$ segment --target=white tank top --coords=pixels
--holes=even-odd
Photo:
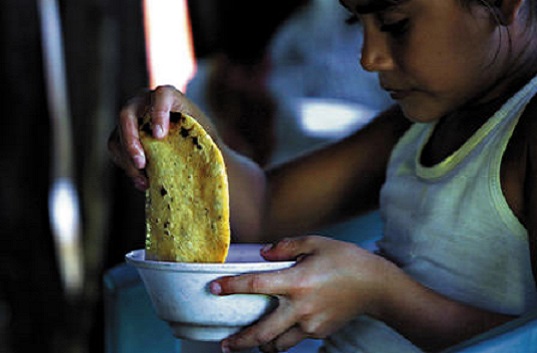
[[[410,276],[425,286],[452,299],[491,311],[518,316],[536,305],[537,293],[532,273],[527,231],[510,209],[503,195],[500,180],[501,161],[509,140],[526,105],[537,92],[537,76],[509,100],[460,148],[440,163],[431,167],[425,167],[420,162],[421,153],[434,129],[434,124],[414,124],[400,140],[392,153],[387,173],[387,180],[381,191],[381,212],[385,223],[384,234],[378,245],[382,253],[396,263]],[[361,317],[327,340],[323,351],[332,353],[383,352],[415,352],[419,350],[389,327],[373,319]]]

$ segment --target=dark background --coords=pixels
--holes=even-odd
[[[0,352],[103,352],[101,279],[104,271],[122,262],[124,254],[130,250],[143,247],[144,235],[143,195],[135,190],[127,179],[107,158],[106,140],[115,123],[117,113],[125,101],[147,85],[141,0],[60,0],[60,8],[63,24],[68,83],[73,130],[76,178],[82,206],[84,247],[88,277],[83,298],[68,302],[63,292],[58,272],[49,221],[47,200],[50,181],[51,129],[45,90],[37,0],[1,0],[0,5],[0,77],[2,88],[1,100],[0,179]],[[304,1],[263,2],[247,0],[191,0],[190,4],[196,56],[200,58],[224,51],[237,62],[250,62],[258,60],[275,26]],[[257,33],[253,41],[250,33]]]

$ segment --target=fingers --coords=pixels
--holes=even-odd
[[[309,256],[319,253],[329,246],[330,239],[313,236],[299,238],[285,239],[275,244],[264,248],[261,252],[264,257],[274,260],[284,260],[297,259],[297,265],[283,270],[261,273],[249,273],[236,276],[224,277],[214,281],[210,284],[210,289],[213,294],[223,295],[240,293],[264,294],[278,296],[280,305],[273,312],[264,317],[257,323],[245,329],[239,333],[222,342],[223,351],[239,350],[253,347],[260,346],[263,352],[276,352],[283,351],[288,349],[307,337],[318,338],[324,337],[331,332],[333,327],[337,322],[325,310],[326,301],[320,304],[317,295],[320,284],[316,281],[312,284],[313,273],[317,275],[324,262],[318,260],[316,256]]]
[[[146,113],[148,104],[150,107],[150,113],[152,117],[153,133],[154,137],[160,139],[164,138],[167,134],[169,130],[169,115],[176,104],[176,94],[181,94],[172,86],[160,86],[151,92],[145,92],[130,100],[121,111],[119,117],[119,135],[121,143],[125,149],[133,164],[138,169],[145,169],[146,159],[140,140],[138,118],[142,116]]]
[[[286,238],[274,244],[265,246],[261,251],[261,255],[267,260],[274,261],[299,260],[303,257],[317,252],[317,248],[326,240],[324,238],[317,236],[305,236],[303,237]]]
[[[153,134],[155,138],[161,139],[165,137],[169,130],[169,115],[176,104],[176,95],[178,92],[173,86],[167,85],[169,86],[158,86],[153,92],[151,96],[151,108],[150,112],[152,119]]]
[[[128,102],[126,106],[120,112],[118,125],[119,127],[119,141],[124,148],[132,163],[135,168],[140,169],[145,168],[146,161],[144,151],[139,138],[138,121],[139,113],[142,107],[145,107],[145,98],[141,96],[138,96]]]
[[[169,130],[169,115],[173,108],[177,103],[177,98],[176,94],[181,94],[172,86],[161,86],[151,92],[146,91],[127,102],[119,114],[118,127],[112,134],[109,139],[108,146],[112,159],[116,165],[122,168],[125,172],[133,181],[136,188],[144,191],[148,186],[148,182],[143,170],[146,166],[146,157],[140,140],[139,129],[139,118],[143,116],[147,111],[147,106],[151,107],[150,114],[152,114],[153,124],[153,133],[156,138],[161,138],[165,137]]]
[[[295,320],[293,310],[285,299],[281,299],[279,304],[275,311],[261,319],[259,322],[246,328],[239,333],[231,336],[222,342],[223,351],[238,351],[254,347],[263,346],[275,340],[294,326]],[[284,343],[288,344],[299,336],[293,332],[292,336],[284,337]]]
[[[119,136],[118,127],[112,133],[109,139],[108,144],[108,149],[112,160],[116,165],[124,170],[126,175],[132,179],[135,187],[141,191],[146,190],[148,186],[148,182],[142,170],[138,169],[132,162],[132,161],[128,155],[126,155],[125,150],[122,148]]]
[[[260,350],[265,353],[269,353],[284,352],[295,346],[304,339],[308,338],[306,334],[297,326],[293,326],[288,330],[272,341],[264,345],[260,346]]]
[[[231,276],[219,278],[210,284],[210,289],[212,293],[217,295],[238,294],[256,294],[279,295],[289,295],[288,291],[291,283],[298,283],[301,278],[301,276],[294,266],[287,269],[278,271],[244,274],[237,276]],[[281,241],[273,245],[267,245],[261,250],[261,254],[268,260],[275,261],[295,260],[300,261],[309,255],[316,253],[318,248],[327,240],[323,237],[311,236],[290,238]]]
[[[281,295],[285,295],[289,287],[289,283],[293,283],[294,272],[292,267],[285,270],[268,272],[250,273],[237,276],[222,277],[210,283],[210,292],[216,295],[241,294],[254,294]]]

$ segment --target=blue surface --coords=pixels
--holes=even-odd
[[[369,250],[376,248],[375,242],[381,237],[383,230],[383,225],[379,211],[373,211],[345,222],[320,230],[317,234],[334,238],[339,240],[351,242],[359,245]]]
[[[137,272],[133,267],[126,265],[120,265],[106,272],[104,277],[105,305],[105,327],[106,353],[135,353],[139,352],[150,353],[165,353],[180,352],[180,341],[174,338],[168,325],[156,316],[148,295]]]

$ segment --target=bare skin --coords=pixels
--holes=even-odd
[[[279,296],[279,308],[254,325],[222,342],[224,352],[258,346],[268,353],[288,349],[306,337],[325,338],[358,315],[366,314],[385,322],[417,345],[428,350],[439,350],[513,318],[481,310],[451,300],[420,285],[389,261],[350,244],[316,236],[287,238],[377,207],[390,152],[411,121],[439,123],[422,156],[422,162],[432,165],[440,161],[460,147],[513,92],[535,75],[537,59],[531,32],[526,29],[522,14],[527,0],[503,0],[500,10],[502,23],[495,21],[488,10],[477,4],[464,9],[457,0],[402,0],[397,5],[370,12],[370,5],[384,2],[368,0],[341,0],[342,4],[361,19],[365,35],[361,63],[364,68],[378,73],[380,81],[398,102],[398,106],[384,113],[369,126],[340,142],[273,170],[266,171],[224,146],[208,118],[179,92],[170,87],[161,87],[130,102],[121,112],[118,131],[110,138],[109,148],[115,162],[122,167],[140,190],[148,186],[143,173],[145,161],[137,133],[137,117],[150,105],[156,124],[163,129],[154,129],[157,138],[167,134],[169,111],[182,111],[193,115],[206,127],[222,149],[229,172],[232,228],[239,238],[249,241],[283,240],[262,252],[268,260],[299,259],[296,267],[275,273],[226,277],[212,283],[211,290],[218,295],[237,293],[262,293]],[[521,119],[502,161],[501,181],[506,201],[528,231],[533,263],[536,263],[537,195],[537,143],[536,104],[532,102]]]

